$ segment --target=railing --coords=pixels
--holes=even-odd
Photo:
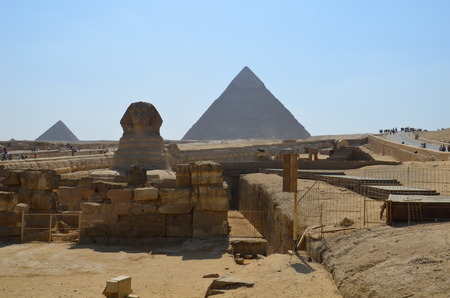
[[[47,214],[27,213],[22,213],[21,228],[21,242],[38,241],[42,241],[51,242],[57,239],[64,241],[79,242],[80,234],[80,213]]]
[[[327,233],[352,229],[366,228],[376,225],[386,224],[386,209],[385,201],[390,194],[427,195],[450,195],[450,171],[445,169],[429,169],[418,166],[391,170],[379,169],[370,169],[350,170],[346,171],[347,176],[353,175],[356,179],[319,178],[308,191],[299,200],[299,206],[298,219],[301,227],[305,228],[314,226],[319,227],[322,237]],[[421,219],[415,208],[408,208],[410,214],[409,219],[417,221]]]

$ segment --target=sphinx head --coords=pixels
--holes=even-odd
[[[126,111],[120,122],[125,134],[126,133],[148,133],[153,134],[160,135],[160,128],[163,122],[161,117],[156,109],[152,104],[145,102],[135,102],[130,105]]]

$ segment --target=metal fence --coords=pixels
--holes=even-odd
[[[345,171],[346,176],[327,175],[317,176],[317,179],[308,190],[299,197],[298,220],[301,228],[300,232],[308,227],[317,227],[320,231],[321,235],[325,236],[329,233],[363,228],[386,223],[385,202],[390,194],[421,195],[439,195],[450,196],[450,169],[431,169],[418,167],[407,167],[399,169],[362,169]],[[411,218],[415,218],[413,213]]]
[[[22,213],[21,232],[21,242],[42,241],[50,242],[55,241],[62,241],[79,242],[80,228],[80,213],[49,214]]]

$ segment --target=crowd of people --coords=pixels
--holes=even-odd
[[[24,160],[28,158],[28,155],[24,153],[17,153],[17,155],[14,155],[12,153],[8,153],[6,147],[1,150],[1,160],[4,161],[9,160],[13,160],[15,156],[17,157],[17,160]]]
[[[447,149],[446,147],[444,144],[439,147],[439,151],[446,152],[446,151],[450,152],[450,145],[448,145]]]
[[[0,148],[0,161],[23,160],[28,159],[28,154],[23,152],[19,152],[15,151],[14,154],[8,151],[7,147]],[[58,149],[55,150],[49,147],[46,149],[49,151],[63,152],[67,150],[70,150],[72,156],[81,150],[78,146],[75,146],[67,144],[67,146],[62,146]],[[85,149],[91,155],[93,151],[96,154],[100,153],[101,154],[105,154],[108,150],[104,146],[100,146],[97,148]],[[33,148],[31,151],[31,156],[36,159],[38,154],[39,149]],[[44,156],[49,156],[47,152]],[[23,151],[27,151],[25,148]]]
[[[393,128],[391,129],[380,129],[379,132],[382,133],[388,133],[393,134],[397,132],[398,131],[397,128]]]

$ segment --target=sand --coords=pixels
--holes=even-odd
[[[252,288],[236,289],[217,297],[281,297],[311,297],[317,294],[327,297],[340,297],[328,271],[318,264],[306,262],[304,258],[286,255],[273,255],[261,260],[246,260],[246,265],[236,264],[232,255],[226,253],[227,243],[222,241],[210,241],[190,240],[186,242],[162,242],[134,247],[91,245],[72,245],[65,243],[51,243],[5,244],[0,247],[0,297],[101,297],[107,280],[116,276],[125,275],[132,276],[132,291],[142,297],[203,297],[212,280],[202,276],[210,274],[226,275],[241,279],[250,280],[255,283]]]

